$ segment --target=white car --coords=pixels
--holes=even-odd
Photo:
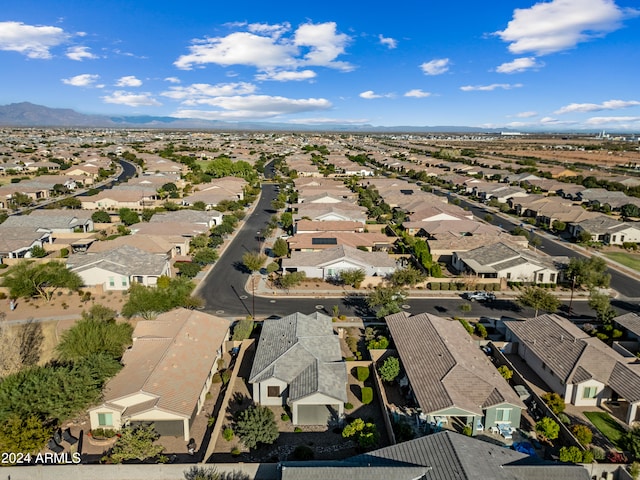
[[[466,292],[462,297],[471,301],[492,301],[496,299],[495,294],[489,292],[483,291],[477,291],[473,292]]]

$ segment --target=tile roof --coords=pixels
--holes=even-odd
[[[459,322],[449,320],[426,313],[410,316],[406,311],[385,317],[401,361],[420,407],[427,414],[454,407],[462,409],[477,415],[482,415],[485,408],[502,403],[508,403],[524,408],[522,403],[511,388],[499,374],[494,366],[475,344]]]
[[[136,406],[135,411],[141,411],[145,409],[158,408],[188,417],[192,415],[208,376],[217,359],[217,351],[226,337],[229,329],[229,322],[219,317],[202,312],[180,308],[160,315],[154,320],[138,322],[133,334],[134,342],[132,347],[124,353],[122,361],[125,366],[116,376],[107,382],[104,392],[104,401],[116,404],[123,398],[140,393],[145,393],[158,399],[154,402],[146,401]]]
[[[342,359],[342,355],[338,337],[334,333],[331,318],[320,313],[316,312],[310,315],[295,313],[279,319],[264,321],[249,379],[249,383],[256,383],[275,377],[291,385],[290,399],[295,400],[317,392],[347,402],[346,386],[347,380],[346,366]]]
[[[67,267],[76,272],[80,272],[94,267],[98,265],[106,270],[127,276],[136,275],[161,275],[166,272],[168,260],[165,256],[150,253],[129,245],[123,245],[110,250],[93,254],[81,253],[70,255],[67,260]]]
[[[305,252],[295,251],[291,252],[291,257],[283,259],[282,263],[282,267],[316,266],[320,267],[332,264],[341,259],[347,259],[354,263],[362,265],[364,267],[374,267],[393,268],[397,266],[396,261],[385,252],[372,252],[364,251],[345,245],[339,245],[339,246],[316,252]]]
[[[345,479],[360,480],[513,480],[586,480],[590,478],[588,470],[581,466],[546,462],[494,444],[449,431],[444,431],[373,451],[343,460],[330,462],[284,462],[281,466],[281,480],[341,480]]]

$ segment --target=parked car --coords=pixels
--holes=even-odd
[[[496,297],[494,293],[483,291],[477,291],[473,292],[465,292],[462,297],[471,301],[492,301],[496,299]]]

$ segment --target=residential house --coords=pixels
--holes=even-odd
[[[321,233],[334,232],[365,232],[365,223],[352,221],[323,221],[299,220],[294,225],[294,233],[297,234],[323,232]]]
[[[92,232],[94,228],[94,223],[91,217],[91,212],[78,210],[62,210],[50,209],[40,210],[34,210],[28,215],[17,215],[9,216],[3,224],[4,227],[32,227],[36,229],[40,228],[51,231],[53,234],[60,233],[72,233],[76,231],[87,232]]]
[[[480,430],[506,424],[519,429],[522,409],[526,408],[515,392],[458,321],[446,319],[426,313],[411,315],[405,311],[384,317],[408,380],[411,394],[421,409],[424,421],[438,422],[437,417],[461,417],[463,422],[471,426],[474,435]]]
[[[520,357],[535,371],[551,390],[562,396],[566,403],[578,406],[598,406],[607,401],[617,401],[626,409],[625,420],[627,424],[640,420],[640,362],[636,356],[628,352],[624,355],[610,347],[598,338],[590,336],[567,319],[556,314],[547,314],[521,321],[506,321],[506,340],[511,343],[511,351]]]
[[[306,233],[296,234],[287,240],[290,251],[313,252],[320,251],[340,245],[345,245],[356,248],[365,249],[369,251],[386,251],[390,249],[396,238],[390,237],[382,233],[366,232],[368,233],[344,232],[328,232],[316,233]]]
[[[81,277],[85,286],[98,286],[105,290],[127,290],[134,282],[146,286],[156,286],[159,276],[171,276],[171,272],[168,258],[161,255],[150,253],[128,245],[124,245],[108,251],[93,254],[85,253],[71,254],[67,260],[67,267]]]
[[[396,261],[383,252],[368,252],[344,245],[339,245],[328,249],[316,252],[305,252],[293,251],[290,258],[283,258],[282,263],[283,274],[294,272],[304,272],[308,278],[317,278],[330,279],[339,275],[341,271],[350,270],[364,270],[366,277],[383,276],[394,272],[398,267]]]
[[[590,233],[592,241],[597,242],[614,245],[621,245],[626,242],[636,243],[640,241],[640,229],[635,222],[622,222],[610,216],[602,214],[597,214],[596,216],[577,222],[572,222],[567,229],[573,238],[579,238],[582,232]]]
[[[217,179],[209,183],[205,184],[199,184],[194,187],[194,193],[181,199],[182,204],[186,206],[192,206],[198,202],[203,202],[207,211],[225,201],[239,201],[244,199],[244,189],[248,184],[245,180],[233,177],[226,177]]]
[[[344,404],[347,400],[347,368],[342,356],[339,337],[333,332],[332,318],[318,312],[308,315],[297,312],[279,319],[267,319],[263,323],[249,379],[253,389],[253,400],[260,405],[273,406],[290,406],[293,425],[326,425],[330,422],[342,419],[344,412]]]
[[[305,219],[316,221],[353,221],[365,223],[367,219],[367,209],[351,203],[342,202],[335,204],[296,204],[297,212],[293,214],[294,221]]]
[[[170,223],[174,222],[185,223],[191,223],[197,225],[204,225],[209,229],[222,223],[223,217],[223,213],[215,210],[201,211],[185,209],[168,212],[159,212],[154,214],[150,219],[150,223]]]
[[[640,315],[634,312],[630,312],[625,314],[618,316],[613,319],[613,323],[623,328],[626,332],[626,337],[636,342],[640,341]]]
[[[7,226],[5,222],[0,225],[0,258],[31,258],[31,248],[38,247],[44,248],[45,243],[53,243],[51,231],[46,229],[32,226]]]
[[[481,278],[503,278],[508,281],[532,283],[557,283],[559,271],[552,259],[510,246],[505,243],[501,242],[495,244],[481,247],[465,252],[453,252],[452,265],[457,271],[475,275]]]
[[[157,196],[156,190],[131,188],[123,188],[113,187],[113,188],[102,191],[95,195],[86,197],[79,197],[83,209],[88,210],[118,210],[122,208],[127,208],[137,211],[141,211],[154,203]]]
[[[213,375],[218,370],[217,362],[222,356],[225,341],[229,338],[229,321],[200,311],[179,308],[159,315],[155,320],[138,322],[133,333],[133,345],[122,356],[123,369],[105,384],[102,404],[89,409],[89,414],[91,429],[101,428],[118,430],[125,426],[153,423],[155,430],[161,435],[180,437],[186,442],[192,437],[191,430],[194,419],[200,413],[211,384]]]
[[[504,447],[449,431],[443,431],[368,452],[342,460],[328,461],[283,462],[279,464],[280,480],[331,480],[335,479],[364,480],[462,480],[587,480],[591,478],[589,470],[581,465],[546,461]]]

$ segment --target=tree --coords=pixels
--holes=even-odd
[[[636,426],[627,431],[623,436],[622,440],[622,444],[625,450],[630,452],[636,459],[640,458],[640,427]]]
[[[581,244],[585,244],[592,241],[593,237],[591,233],[585,230],[581,230],[577,236],[576,241]]]
[[[48,301],[50,301],[55,292],[61,288],[66,288],[72,290],[77,290],[82,286],[83,282],[81,278],[74,272],[69,271],[64,264],[56,261],[37,264],[32,261],[25,260],[9,268],[7,272],[3,278],[2,285],[8,288],[11,296],[15,298],[22,297],[26,298],[35,297],[40,297]]]
[[[58,207],[63,208],[76,209],[80,209],[82,205],[80,200],[78,198],[74,197],[69,197],[60,200],[56,203]]]
[[[260,444],[273,444],[279,435],[278,428],[274,418],[273,410],[265,406],[252,406],[238,413],[234,430],[246,447],[250,449],[254,448]]]
[[[377,309],[376,314],[376,318],[382,318],[388,315],[402,311],[401,305],[407,295],[406,291],[399,287],[392,286],[376,285],[367,297],[367,305],[372,309]]]
[[[224,480],[222,475],[217,471],[216,467],[211,467],[191,466],[189,470],[185,471],[184,476],[186,480]]]
[[[497,369],[501,376],[506,380],[507,380],[511,379],[513,375],[513,371],[506,366],[507,365],[502,365]]]
[[[129,298],[122,308],[121,312],[123,316],[129,318],[136,315],[139,315],[148,320],[160,313],[165,312],[177,307],[192,308],[196,308],[202,304],[202,300],[197,297],[191,297],[191,293],[196,285],[189,279],[180,277],[169,280],[165,282],[161,276],[156,287],[147,287],[136,283],[132,284],[129,290]]]
[[[62,333],[61,340],[56,348],[59,358],[64,361],[72,361],[76,362],[98,353],[104,353],[117,360],[121,358],[126,347],[131,344],[133,328],[129,323],[115,323],[115,311],[113,317],[106,319],[98,317],[94,318],[91,313],[96,307],[103,308],[97,304],[87,313],[83,312],[83,318],[77,322],[69,329]]]
[[[341,270],[338,275],[339,279],[343,284],[350,285],[355,288],[359,288],[362,282],[366,276],[366,272],[362,269],[349,269],[345,270]]]
[[[537,317],[540,309],[553,313],[559,308],[560,302],[556,296],[540,287],[530,286],[525,288],[523,292],[517,297],[517,301],[524,306],[530,307],[535,309],[535,317]]]
[[[589,258],[582,258],[572,257],[570,260],[566,270],[566,277],[575,281],[575,287],[585,286],[590,289],[596,287],[600,287],[605,288],[609,286],[611,276],[606,271],[608,267],[605,261],[601,257],[593,256]]]
[[[397,378],[400,373],[400,363],[398,358],[393,356],[387,358],[379,368],[380,378],[384,381],[391,383]]]
[[[621,207],[621,213],[624,218],[636,217],[640,217],[640,209],[637,205],[633,204],[626,204]]]
[[[426,276],[420,271],[409,265],[408,267],[401,269],[395,271],[388,276],[388,279],[392,285],[401,287],[404,286],[410,286],[412,287],[421,282],[425,280]]]
[[[241,341],[249,338],[254,328],[254,320],[250,318],[246,318],[241,320],[233,327],[232,341]]]
[[[111,223],[111,218],[108,212],[101,210],[97,211],[92,214],[91,218],[94,223]]]
[[[118,213],[120,220],[125,226],[129,226],[140,222],[139,215],[134,211],[128,208],[121,208]]]
[[[293,216],[291,212],[283,212],[280,216],[280,222],[284,230],[288,230],[293,224]]]
[[[201,270],[200,264],[193,262],[175,262],[174,266],[176,267],[181,277],[183,277],[191,279],[198,275]]]
[[[246,252],[242,258],[243,265],[252,273],[260,270],[264,264],[266,260],[267,256],[258,252]]]
[[[356,418],[351,423],[344,427],[342,434],[342,438],[352,438],[354,436],[360,447],[365,448],[371,447],[377,444],[379,437],[376,425],[370,422],[366,422],[360,418]]]
[[[594,289],[591,289],[588,302],[589,307],[596,311],[597,319],[605,324],[610,324],[613,318],[617,316],[617,312],[611,307],[610,298],[607,294],[601,293]]]
[[[0,449],[5,452],[37,453],[44,447],[47,441],[51,436],[52,428],[44,425],[40,419],[35,415],[29,415],[23,418],[17,415],[11,415],[8,419],[4,421],[0,427]]]
[[[554,392],[546,393],[546,394],[542,395],[542,398],[552,411],[557,415],[561,413],[565,410],[566,406],[564,401],[560,395]]]
[[[540,435],[544,437],[549,440],[553,440],[558,438],[559,432],[560,427],[554,420],[549,417],[545,417],[536,423],[535,427],[535,431]]]
[[[42,258],[46,257],[47,253],[47,252],[42,246],[36,245],[31,248],[30,253],[32,258]]]
[[[109,458],[116,463],[121,463],[126,460],[134,460],[143,461],[149,458],[157,457],[164,449],[164,446],[153,443],[159,438],[159,434],[156,432],[153,424],[150,425],[139,425],[135,427],[128,427],[121,430],[120,437],[112,449]]]
[[[294,272],[288,273],[280,277],[277,282],[279,287],[287,290],[303,282],[306,278],[306,273],[302,271],[297,271],[299,272]]]
[[[566,223],[558,220],[556,220],[552,223],[552,227],[555,232],[561,232],[565,231],[566,227]]]
[[[215,263],[219,257],[218,252],[214,249],[209,247],[205,247],[200,249],[194,254],[192,258],[194,262],[202,266]]]
[[[276,257],[283,257],[288,255],[289,251],[289,249],[287,243],[284,239],[280,238],[277,238],[274,243],[272,249],[273,255]]]

